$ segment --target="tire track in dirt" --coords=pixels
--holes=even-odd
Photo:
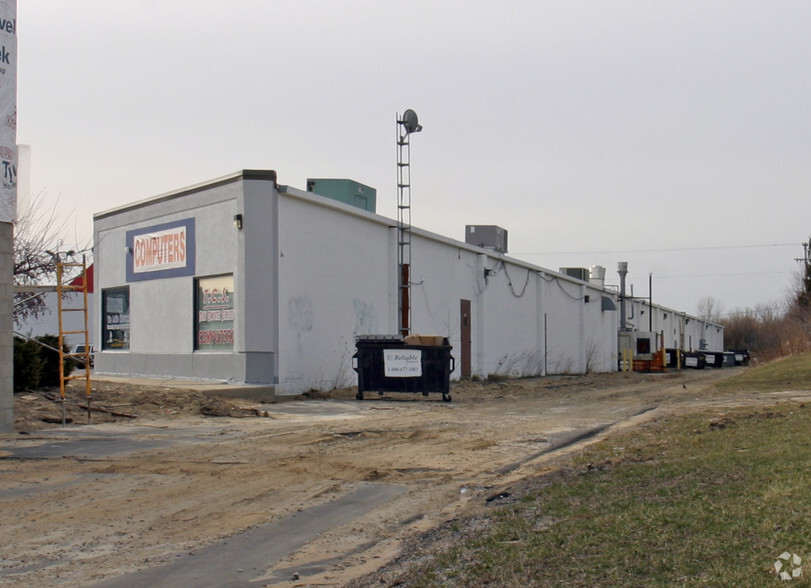
[[[340,584],[378,568],[393,558],[404,543],[492,495],[514,478],[536,472],[617,427],[631,426],[659,412],[719,400],[707,391],[720,372],[653,375],[611,374],[455,385],[452,404],[405,394],[356,403],[351,390],[332,392],[332,398],[254,407],[267,418],[215,419],[186,415],[180,408],[172,419],[139,417],[139,424],[185,442],[162,447],[148,447],[94,461],[61,458],[1,460],[0,496],[5,535],[0,585],[51,585],[57,576],[62,587],[84,586],[166,563],[247,532],[347,497],[365,485],[404,487],[405,491],[353,519],[328,527],[268,566],[260,575],[269,585]],[[0,452],[25,442],[16,438],[0,439]],[[114,422],[89,431],[122,427]],[[162,391],[161,402],[172,400]]]

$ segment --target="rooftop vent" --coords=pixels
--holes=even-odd
[[[500,253],[506,253],[508,242],[508,231],[502,228],[494,225],[466,225],[465,234],[465,243],[494,250]]]
[[[360,208],[367,211],[376,212],[376,189],[352,180],[346,179],[307,179],[307,191]]]
[[[599,265],[591,266],[589,273],[589,281],[591,284],[600,288],[603,288],[605,284],[605,280],[606,268]]]
[[[586,268],[567,267],[558,268],[560,273],[583,281],[589,281],[590,277],[590,271]]]

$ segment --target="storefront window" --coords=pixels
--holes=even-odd
[[[196,304],[195,309],[195,348],[200,351],[234,351],[234,281],[233,274],[195,279]]]
[[[102,350],[128,350],[130,346],[130,323],[129,300],[129,287],[104,290],[102,294],[102,315],[103,319]]]

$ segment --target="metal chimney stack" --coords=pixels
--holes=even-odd
[[[627,331],[626,318],[626,308],[625,304],[626,292],[626,278],[628,271],[628,262],[618,262],[618,272],[620,276],[620,331]]]

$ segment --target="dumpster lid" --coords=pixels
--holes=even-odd
[[[383,342],[402,343],[403,339],[401,335],[395,334],[396,335],[386,334],[362,334],[355,337],[356,342]]]

